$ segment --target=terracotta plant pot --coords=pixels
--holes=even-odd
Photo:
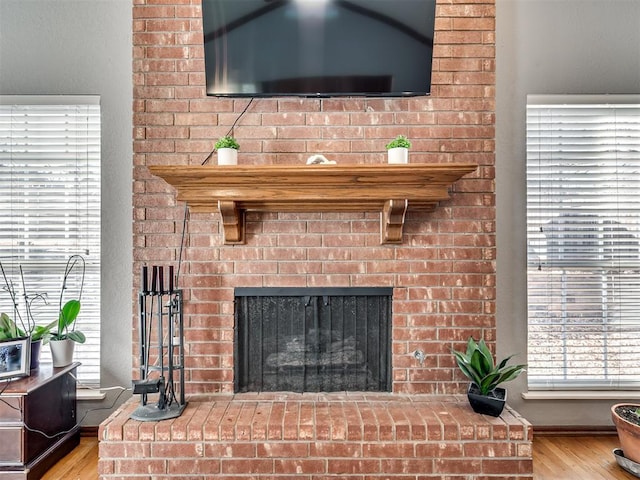
[[[498,417],[502,412],[506,403],[507,391],[503,388],[495,388],[492,395],[482,395],[478,387],[475,383],[471,383],[468,389],[467,396],[472,409],[477,413]]]
[[[623,451],[624,457],[636,463],[640,463],[640,416],[635,417],[632,412],[640,408],[640,404],[635,404],[628,403],[624,404],[616,404],[611,407],[611,416],[617,430],[619,440]]]
[[[75,343],[73,340],[66,339],[64,340],[52,340],[49,342],[51,349],[53,367],[63,367],[69,365],[73,362],[73,354]]]

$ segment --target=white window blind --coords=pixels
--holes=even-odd
[[[0,276],[0,310],[15,318],[19,316],[26,322],[25,293],[31,304],[33,316],[38,324],[45,325],[56,319],[66,264],[71,255],[81,255],[85,262],[85,273],[81,301],[81,311],[75,325],[88,337],[86,344],[76,344],[74,359],[82,363],[77,375],[83,383],[98,384],[100,375],[100,110],[98,97],[57,96],[53,97],[28,96],[24,97],[1,96],[0,102],[0,257],[10,288],[14,290],[20,305],[19,313],[14,312],[5,280]],[[70,275],[63,301],[79,296],[81,268],[76,268]],[[42,347],[41,362],[51,362],[49,347]]]
[[[530,389],[631,389],[640,387],[640,96],[545,96],[529,95],[527,101],[527,192],[528,379]]]

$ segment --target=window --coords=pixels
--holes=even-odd
[[[80,254],[85,260],[85,276],[77,327],[85,333],[88,342],[76,345],[75,359],[82,363],[77,376],[85,383],[99,383],[100,331],[100,110],[98,97],[59,96],[53,97],[29,96],[1,96],[0,101],[0,226],[0,257],[9,285],[15,292],[21,306],[20,315],[25,320],[24,293],[30,301],[38,294],[47,294],[46,303],[38,298],[32,302],[33,316],[38,324],[47,324],[56,319],[65,267],[70,256]],[[0,276],[0,310],[16,317],[4,279]],[[65,299],[76,298],[78,274],[72,274]],[[41,362],[50,361],[49,348],[43,348]]]
[[[640,387],[640,236],[640,96],[540,96],[530,95],[527,102],[527,196],[528,376],[530,389],[627,389]]]

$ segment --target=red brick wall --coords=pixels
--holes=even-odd
[[[431,213],[409,212],[402,245],[379,245],[379,217],[375,213],[275,214],[249,214],[246,245],[222,245],[218,215],[191,214],[187,225],[179,286],[185,290],[187,393],[233,391],[233,288],[239,286],[393,286],[393,375],[395,392],[445,393],[460,392],[466,382],[453,365],[449,348],[461,345],[471,335],[495,339],[495,237],[494,176],[495,0],[437,0],[432,96],[395,99],[340,98],[328,99],[273,98],[255,100],[234,130],[241,145],[239,164],[303,164],[310,154],[322,153],[340,163],[366,164],[386,162],[384,146],[396,134],[405,134],[414,142],[409,162],[473,162],[480,168],[456,184],[451,198]],[[226,133],[249,100],[206,98],[200,0],[133,0],[134,91],[134,278],[137,286],[141,265],[176,265],[179,256],[184,205],[176,202],[174,189],[148,173],[147,164],[201,165],[218,137]],[[420,348],[428,355],[421,366],[411,353]],[[137,359],[137,340],[133,348]]]

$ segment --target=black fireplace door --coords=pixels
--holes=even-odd
[[[235,292],[235,392],[283,391],[308,392],[361,391],[390,391],[391,343],[390,339],[392,288],[238,288]]]

